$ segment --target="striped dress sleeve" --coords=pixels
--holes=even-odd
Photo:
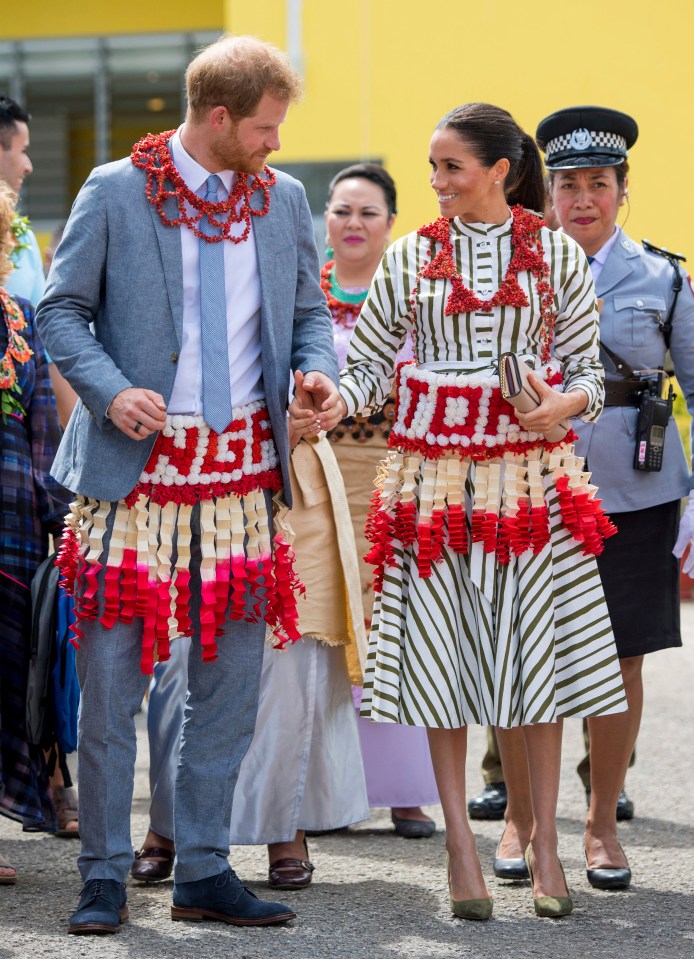
[[[553,353],[562,364],[565,391],[580,388],[588,395],[588,404],[580,418],[586,422],[596,421],[602,411],[604,399],[604,371],[599,358],[599,316],[592,276],[586,257],[579,245],[564,234],[557,232],[550,234],[552,248],[550,281],[556,292],[558,303]]]
[[[415,280],[416,266],[411,272],[407,267],[408,260],[416,260],[416,234],[411,234],[395,242],[386,252],[373,280],[353,333],[347,354],[346,369],[341,373],[340,392],[347,406],[347,415],[376,412],[383,406],[390,393],[398,355],[412,326],[407,320],[410,310],[409,294]]]

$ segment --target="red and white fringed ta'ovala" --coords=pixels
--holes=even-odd
[[[282,646],[299,638],[296,591],[304,591],[293,570],[292,532],[277,513],[272,536],[264,490],[279,491],[281,475],[266,408],[259,402],[233,410],[233,421],[220,436],[199,417],[169,416],[133,493],[116,504],[77,496],[66,519],[66,530],[58,560],[64,586],[76,599],[75,644],[82,636],[80,621],[98,617],[107,629],[117,622],[143,621],[141,670],[149,674],[156,659],[168,660],[170,640],[191,633],[191,550],[193,509],[199,504],[200,543],[195,562],[195,582],[200,582],[200,631],[203,660],[214,661],[224,619],[255,621],[263,618]],[[115,510],[112,533],[107,549],[103,542],[109,515]]]
[[[588,556],[601,554],[604,540],[617,531],[603,510],[582,460],[573,453],[574,432],[570,431],[562,443],[547,443],[542,435],[522,429],[512,406],[501,397],[498,376],[492,371],[468,374],[440,373],[404,363],[397,373],[395,422],[389,438],[390,453],[380,468],[365,534],[373,546],[365,560],[375,566],[374,588],[380,593],[385,570],[393,565],[396,542],[403,550],[417,543],[417,566],[420,577],[431,577],[432,564],[442,559],[444,546],[464,555],[477,543],[501,565],[508,564],[511,556],[530,551],[538,555],[550,542],[549,510],[546,499],[547,490],[554,485],[564,525]],[[553,361],[540,368],[536,373],[553,387],[562,381],[558,365]]]

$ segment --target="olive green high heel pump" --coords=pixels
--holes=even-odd
[[[459,900],[454,900],[451,894],[450,901],[450,905],[451,911],[456,917],[469,920],[487,920],[492,916],[493,906],[493,899],[489,897],[477,899]],[[447,852],[446,857],[447,874],[450,894],[451,883],[450,868],[450,858]]]
[[[536,915],[540,917],[557,918],[571,914],[573,910],[573,902],[570,895],[564,896],[543,896],[533,897],[534,907]],[[525,852],[525,861],[528,869],[531,885],[533,888],[534,880],[533,873],[530,861],[530,855],[533,848],[529,844]],[[568,891],[568,887],[563,868],[560,863],[560,867]]]

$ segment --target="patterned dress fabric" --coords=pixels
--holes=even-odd
[[[395,563],[386,569],[382,592],[375,601],[361,713],[377,722],[453,729],[471,723],[508,727],[556,720],[564,715],[592,716],[624,711],[626,703],[610,622],[594,557],[586,555],[562,524],[556,489],[548,477],[544,489],[550,517],[550,542],[537,554],[526,552],[502,566],[477,543],[466,555],[445,547],[429,578],[421,578],[417,570],[418,545],[395,544]],[[532,276],[522,272],[518,278],[530,304],[524,308],[500,307],[486,313],[444,315],[444,308],[451,290],[449,280],[421,280],[415,308],[415,355],[420,368],[443,373],[494,372],[494,362],[503,351],[540,354],[541,307]],[[412,329],[410,295],[418,271],[429,260],[430,242],[413,233],[396,242],[387,252],[372,285],[351,342],[341,390],[351,416],[378,406],[389,395],[398,351]],[[602,370],[598,360],[597,319],[594,290],[585,256],[571,239],[542,227],[542,238],[557,314],[552,356],[561,364],[564,388],[581,387],[590,398],[583,419],[597,419],[603,402]],[[511,257],[511,219],[502,225],[472,224],[451,220],[451,236],[458,269],[466,285],[485,300],[498,289]],[[467,483],[468,524],[473,488]]]
[[[34,328],[32,307],[25,301],[17,299],[29,325],[21,333],[34,353],[28,362],[16,365],[25,419],[9,414],[0,423],[0,813],[23,823],[29,829],[55,829],[55,818],[46,790],[47,783],[45,766],[40,750],[27,743],[24,717],[31,580],[36,569],[48,553],[48,533],[60,534],[70,495],[50,477],[49,472],[59,440],[59,427],[45,354]],[[0,355],[4,354],[7,344],[6,324],[0,321]]]
[[[377,724],[359,714],[358,725],[369,807],[409,808],[438,803],[439,799],[430,753],[426,730],[422,728]],[[387,438],[392,422],[393,402],[385,407],[385,417],[374,416],[364,420],[355,428],[343,429],[339,426],[329,434],[345,486],[358,554],[363,606],[367,624],[371,621],[374,598],[373,583],[373,569],[363,560],[370,548],[365,535],[365,526],[378,465],[387,453]],[[333,331],[335,348],[340,368],[344,368],[354,326],[344,326],[334,316]],[[397,363],[411,361],[413,357],[412,342],[409,336],[395,359]],[[360,712],[362,688],[361,683],[352,687],[355,709]],[[366,290],[351,288],[345,292],[366,294]]]

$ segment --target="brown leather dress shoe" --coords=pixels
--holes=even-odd
[[[133,879],[144,882],[156,882],[168,879],[171,875],[173,867],[175,852],[168,849],[157,847],[149,847],[140,849],[135,855],[135,859],[132,865],[130,873]]]
[[[283,890],[288,890],[308,887],[312,880],[312,874],[315,868],[309,860],[302,860],[291,858],[282,858],[269,865],[268,885],[272,888]]]

